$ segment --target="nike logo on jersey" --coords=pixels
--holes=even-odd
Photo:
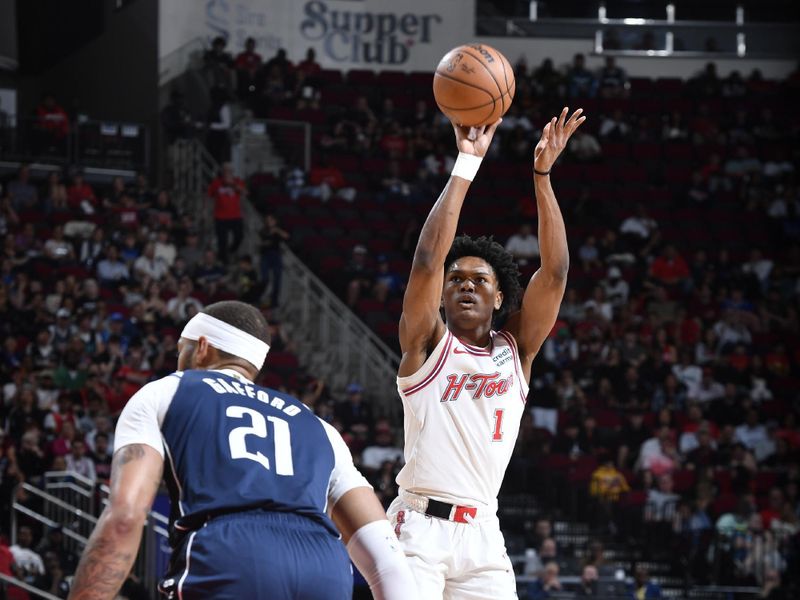
[[[466,350],[460,347],[456,347],[453,351],[454,354],[470,354]]]

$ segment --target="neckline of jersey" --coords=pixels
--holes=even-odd
[[[488,344],[483,347],[470,344],[465,342],[453,334],[452,335],[457,341],[468,349],[477,352],[485,353],[490,356],[494,343],[495,331],[490,331],[490,340]]]

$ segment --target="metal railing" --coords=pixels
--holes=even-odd
[[[175,142],[172,149],[172,164],[173,186],[176,201],[182,213],[194,215],[197,227],[203,236],[209,236],[213,228],[211,217],[206,205],[206,198],[208,186],[217,174],[220,166],[198,139],[180,139]]]
[[[6,598],[9,587],[17,587],[38,598],[42,598],[46,600],[60,600],[59,597],[53,595],[48,592],[44,591],[16,578],[0,572],[0,581],[4,585],[0,585],[0,598]]]
[[[576,38],[594,39],[594,53],[622,56],[713,58],[741,57],[794,59],[800,49],[800,24],[787,19],[777,10],[770,21],[756,21],[749,19],[747,10],[739,3],[731,3],[728,13],[717,13],[720,18],[713,20],[684,19],[676,8],[676,3],[666,0],[662,3],[640,3],[649,8],[646,18],[639,17],[635,12],[625,15],[625,9],[614,8],[620,13],[611,18],[605,2],[574,2],[574,11],[564,10],[557,11],[558,16],[548,16],[543,9],[546,3],[531,0],[527,17],[483,16],[476,21],[476,34],[489,36]],[[661,13],[661,18],[652,18],[657,6]],[[561,3],[549,2],[548,7]]]
[[[91,488],[91,504],[87,500],[87,479],[74,472],[47,472],[45,478],[48,492],[27,483],[20,484],[13,498],[19,498],[19,491],[24,492],[25,500],[15,500],[12,505],[11,518],[12,544],[15,540],[19,522],[36,522],[47,528],[61,527],[64,537],[64,548],[77,555],[81,554],[98,521],[95,515],[95,494],[99,495],[99,508],[105,508],[108,503],[109,489],[106,485]],[[156,512],[150,511],[145,522],[139,551],[132,572],[150,589],[154,589],[166,570],[171,549],[169,545],[168,518]],[[76,501],[76,506],[69,501]]]
[[[401,404],[394,386],[400,358],[324,284],[290,249],[284,249],[284,291],[291,300],[282,304],[282,315],[286,324],[293,326],[293,337],[305,336],[309,342],[305,358],[311,362],[316,375],[323,377],[339,392],[349,381],[359,381],[370,393],[380,413],[389,417],[399,418]]]
[[[159,59],[159,87],[164,86],[174,79],[180,76],[192,65],[199,68],[202,64],[202,55],[205,49],[208,47],[206,38],[202,36],[198,36],[193,38],[181,46]]]
[[[66,471],[54,471],[45,473],[44,478],[44,491],[56,498],[63,504],[77,508],[84,514],[95,515],[95,481],[74,472]],[[58,513],[50,514],[45,515],[58,521],[62,515]],[[56,510],[56,505],[52,503],[53,510]]]
[[[47,123],[38,118],[22,118],[16,116],[5,123],[0,123],[0,159],[25,162],[52,162],[64,165],[75,164],[85,167],[112,169],[144,169],[148,164],[150,153],[150,137],[148,128],[142,124],[80,118],[76,121],[69,121],[64,131],[48,127]]]
[[[12,504],[11,519],[11,530],[12,542],[16,542],[17,524],[20,520],[20,516],[30,519],[50,528],[58,526],[62,527],[67,549],[78,554],[82,551],[97,521],[95,517],[27,483],[23,483],[19,486],[29,498],[24,503],[16,499]],[[31,506],[40,506],[42,513],[35,510]]]
[[[286,163],[300,165],[307,173],[311,167],[311,124],[307,122],[276,119],[256,119],[244,116],[232,129],[233,147],[233,161],[236,173],[241,177],[245,178],[255,173],[271,173],[278,175]]]

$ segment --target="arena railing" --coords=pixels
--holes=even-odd
[[[0,572],[0,582],[3,582],[0,586],[0,597],[4,598],[11,597],[8,593],[8,589],[18,588],[38,598],[42,598],[46,600],[59,600],[59,597],[31,585],[12,576]]]
[[[108,121],[81,118],[69,123],[69,131],[64,135],[43,127],[40,119],[13,117],[0,124],[0,160],[23,162],[53,163],[65,166],[75,164],[85,168],[138,171],[146,168],[150,159],[150,135],[148,127],[139,123]]]
[[[97,521],[96,517],[28,483],[23,483],[16,488],[11,513],[11,530],[12,542],[16,542],[17,524],[22,520],[31,519],[46,527],[62,527],[67,549],[76,553],[80,553],[85,545]]]
[[[298,335],[307,335],[311,340],[315,352],[308,353],[316,376],[323,377],[338,391],[342,391],[349,381],[358,381],[363,385],[381,414],[393,418],[398,418],[401,404],[395,387],[396,376],[399,365],[399,357],[320,280],[290,249],[284,249],[284,288],[287,300],[282,307],[283,320],[290,323]]]
[[[484,16],[476,20],[476,34],[507,37],[529,37],[582,38],[594,40],[594,53],[623,56],[720,58],[737,57],[795,59],[800,49],[800,23],[780,18],[782,13],[776,12],[771,21],[750,21],[741,3],[731,3],[726,14],[719,13],[719,19],[711,20],[683,19],[674,2],[664,1],[661,5],[663,18],[641,18],[621,13],[610,17],[604,1],[592,3],[580,2],[573,18],[567,14],[557,17],[543,16],[541,2],[534,0],[529,3],[529,17]],[[650,47],[645,50],[642,44],[645,34],[651,35]],[[589,18],[590,5],[596,16]],[[616,37],[613,45],[609,39],[612,35]],[[659,5],[650,2],[651,8]]]

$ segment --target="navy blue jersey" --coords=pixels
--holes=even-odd
[[[336,462],[328,435],[319,419],[297,399],[270,389],[263,388],[221,372],[201,371],[185,371],[164,418],[161,428],[166,452],[165,474],[173,480],[173,515],[177,529],[195,529],[208,515],[259,507],[282,512],[300,513],[318,521],[338,535],[325,513],[328,496],[328,485]]]

